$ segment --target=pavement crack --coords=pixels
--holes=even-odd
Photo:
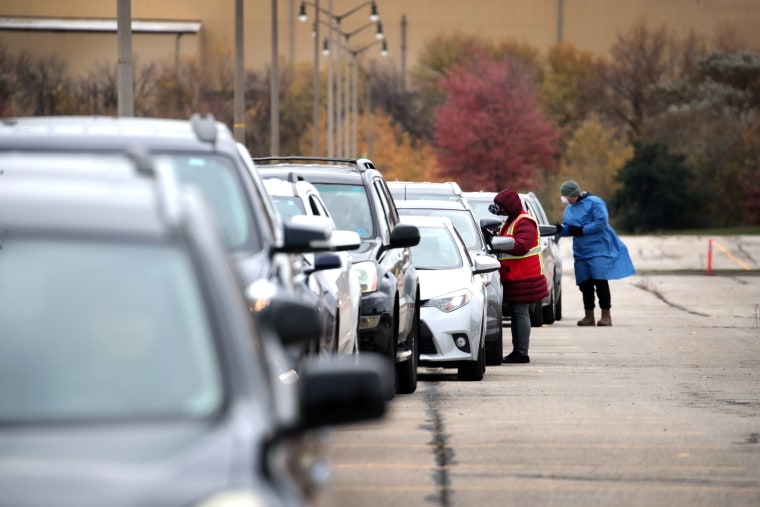
[[[448,437],[445,431],[443,416],[439,408],[439,396],[437,383],[428,381],[425,385],[425,398],[429,420],[431,424],[425,426],[432,432],[432,441],[430,442],[433,452],[435,463],[435,467],[433,471],[433,478],[438,488],[437,497],[430,500],[443,507],[449,507],[452,501],[450,485],[449,468],[453,461],[453,450],[448,447]]]
[[[654,295],[663,302],[668,305],[674,308],[681,310],[690,314],[705,317],[710,317],[710,315],[695,311],[682,306],[672,302],[666,299],[657,289],[653,287],[649,284],[645,282],[640,282],[632,284],[636,287],[650,293]]]

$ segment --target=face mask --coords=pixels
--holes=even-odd
[[[566,196],[561,196],[561,202],[566,205],[570,204],[570,203]]]

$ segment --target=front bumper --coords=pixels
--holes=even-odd
[[[480,323],[473,323],[471,317],[471,311],[466,307],[447,314],[435,308],[422,307],[420,311],[419,364],[425,364],[444,367],[449,366],[456,366],[462,362],[475,361],[480,345]],[[459,337],[464,337],[467,342],[467,347],[463,348],[456,347],[455,340]]]

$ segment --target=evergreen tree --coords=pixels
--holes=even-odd
[[[667,146],[660,144],[644,144],[636,142],[634,146],[634,155],[622,168],[616,178],[621,184],[621,188],[614,195],[610,203],[612,215],[616,217],[616,226],[623,230],[631,232],[643,232],[692,227],[701,223],[698,204],[701,200],[692,185],[694,178],[691,170],[685,165],[685,156],[669,152]]]

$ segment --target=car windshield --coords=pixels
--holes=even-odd
[[[272,198],[276,208],[284,220],[292,219],[293,217],[306,214],[301,200],[294,197],[278,196],[273,195]]]
[[[165,417],[205,417],[219,410],[223,397],[223,387],[210,324],[198,281],[191,261],[183,250],[166,245],[140,243],[98,242],[91,239],[35,238],[18,237],[5,241],[0,252],[0,405],[0,422],[29,421],[43,422]]]
[[[468,199],[468,202],[475,216],[479,220],[485,218],[499,219],[500,217],[491,213],[488,208],[494,201],[476,200]]]
[[[419,227],[420,236],[420,240],[419,244],[411,248],[411,257],[413,265],[418,269],[425,270],[455,269],[462,266],[462,259],[459,251],[456,246],[455,240],[451,235],[447,229],[440,227]]]
[[[213,209],[221,226],[227,247],[232,251],[249,250],[257,251],[262,248],[259,236],[251,219],[250,212],[243,190],[243,183],[231,160],[226,157],[216,155],[186,154],[171,153],[166,155],[171,161],[181,182],[198,187]]]
[[[356,231],[362,239],[369,239],[375,237],[371,211],[365,188],[361,185],[314,183],[317,188],[335,223],[337,229]]]
[[[479,228],[470,212],[464,209],[409,208],[399,208],[398,210],[400,215],[435,216],[440,216],[449,218],[462,238],[468,251],[472,252],[482,250],[484,246]]]

